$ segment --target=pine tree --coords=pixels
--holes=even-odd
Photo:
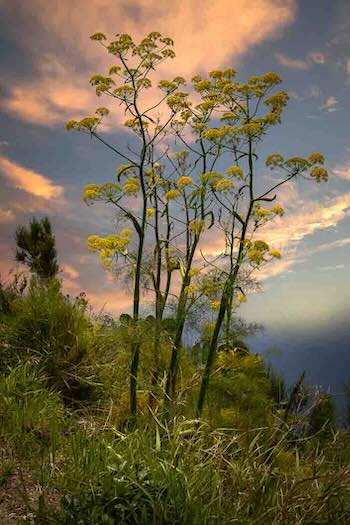
[[[44,284],[48,281],[56,277],[59,270],[56,247],[55,237],[52,232],[51,224],[47,216],[39,221],[34,217],[31,221],[28,227],[19,225],[16,230],[15,234],[17,247],[16,252],[16,260],[22,263],[28,267],[32,273],[36,275],[41,283]]]

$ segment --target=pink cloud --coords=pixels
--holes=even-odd
[[[0,209],[0,224],[9,223],[14,221],[15,219],[15,215],[13,211],[14,210],[9,209],[3,210],[5,209]]]
[[[64,190],[62,186],[56,185],[49,179],[43,175],[30,169],[20,165],[10,160],[3,156],[0,156],[0,171],[11,185],[37,197],[40,197],[48,200],[62,197]]]
[[[174,38],[177,58],[164,66],[159,74],[163,77],[172,77],[179,74],[191,77],[195,73],[236,63],[246,52],[267,39],[275,36],[296,17],[296,0],[234,0],[201,1],[200,8],[196,0],[175,1],[171,5],[153,0],[135,0],[127,4],[110,0],[77,0],[73,3],[60,0],[34,0],[29,4],[14,0],[18,10],[33,19],[37,31],[18,34],[18,40],[34,53],[38,72],[36,78],[24,81],[13,80],[9,96],[2,101],[2,106],[8,111],[27,121],[47,126],[60,125],[69,118],[78,118],[90,113],[96,108],[97,101],[87,83],[89,76],[98,70],[100,72],[111,63],[110,59],[96,43],[89,41],[89,35],[97,31],[102,31],[112,36],[117,32],[129,32],[136,40],[156,29]],[[48,54],[43,58],[42,49],[37,53],[38,33],[43,38]]]

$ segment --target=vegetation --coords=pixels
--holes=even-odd
[[[37,220],[34,216],[28,228],[24,226],[18,226],[16,233],[16,242],[17,246],[16,255],[16,260],[26,265],[42,282],[46,282],[51,279],[55,278],[59,270],[57,259],[57,255],[55,243],[55,238],[52,232],[51,223],[47,217]]]
[[[107,44],[103,33],[92,35],[119,62],[110,68],[108,76],[96,75],[90,80],[98,95],[108,95],[121,104],[127,116],[126,127],[135,135],[133,146],[124,152],[106,141],[98,129],[109,110],[99,107],[95,116],[68,123],[67,127],[88,133],[128,164],[118,165],[116,180],[101,185],[89,184],[84,191],[85,203],[101,202],[117,208],[119,221],[128,225],[105,237],[89,236],[88,248],[99,253],[105,268],[114,272],[122,259],[126,278],[133,279],[132,314],[123,313],[119,318],[94,314],[84,293],[74,298],[65,295],[57,277],[58,267],[54,238],[48,218],[17,229],[18,258],[33,273],[30,280],[20,274],[0,286],[0,441],[1,456],[0,491],[8,491],[17,475],[24,508],[16,523],[53,524],[255,524],[307,525],[322,524],[347,525],[350,515],[350,484],[348,432],[336,430],[334,404],[327,393],[313,393],[305,387],[304,374],[290,390],[280,376],[248,349],[247,336],[261,328],[239,319],[239,306],[258,285],[253,272],[281,256],[256,233],[267,223],[285,212],[275,201],[279,188],[299,177],[321,181],[327,178],[322,154],[285,159],[275,152],[264,161],[276,174],[276,181],[266,188],[258,177],[258,149],[270,126],[278,124],[288,99],[287,93],[274,91],[281,79],[271,72],[239,84],[234,70],[212,71],[208,77],[195,77],[187,93],[184,78],[158,82],[158,99],[150,103],[151,78],[162,61],[173,57],[172,40],[153,32],[138,45],[126,34]],[[220,247],[214,259],[204,251],[213,234]],[[193,344],[184,345],[185,331],[192,331]],[[145,291],[152,310],[141,303],[141,291]],[[36,494],[28,495],[33,484]]]

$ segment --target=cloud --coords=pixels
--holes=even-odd
[[[288,213],[284,216],[266,225],[262,231],[265,240],[272,244],[277,244],[281,246],[286,246],[291,243],[300,241],[318,231],[334,227],[340,222],[349,216],[350,206],[350,192],[332,199],[325,204],[324,202],[308,201],[299,202],[301,211],[296,210],[292,213]]]
[[[328,112],[333,112],[338,110],[338,106],[337,108],[339,102],[337,98],[335,96],[331,96],[327,98],[325,102],[319,109],[321,110],[325,110]]]
[[[346,61],[346,71],[349,76],[350,74],[350,58],[347,58]]]
[[[73,280],[78,278],[80,274],[78,270],[76,270],[73,266],[66,263],[63,263],[61,266],[62,271],[65,277],[66,277]]]
[[[116,314],[118,314],[129,311],[132,305],[132,298],[130,294],[119,289],[114,290],[116,291],[104,290],[100,292],[93,293],[88,291],[87,298],[94,307],[96,311],[108,313],[109,312]]]
[[[350,215],[350,192],[336,197],[326,203],[322,202],[301,199],[294,184],[285,187],[279,197],[278,202],[285,205],[287,212],[283,217],[277,218],[260,229],[254,237],[263,239],[272,247],[281,250],[282,258],[263,267],[255,276],[262,281],[286,272],[293,266],[307,260],[301,256],[299,249],[300,243],[306,238],[319,231],[334,227]],[[224,241],[213,228],[202,243],[202,250],[206,258],[218,256],[224,249]],[[321,245],[316,251],[344,245],[350,243],[350,240],[340,240],[331,245]]]
[[[345,268],[345,265],[343,264],[337,264],[339,265],[335,265],[320,267],[321,272],[322,271],[331,271],[343,269]]]
[[[275,56],[276,60],[283,66],[289,69],[297,70],[301,71],[306,70],[310,68],[310,63],[306,60],[293,58],[283,53],[276,53]]]
[[[350,166],[341,166],[334,169],[333,170],[333,174],[343,179],[348,180],[350,181]]]
[[[350,237],[346,238],[340,239],[327,243],[322,244],[316,248],[315,252],[321,251],[332,250],[336,248],[343,247],[350,244]]]
[[[0,156],[0,171],[10,183],[11,185],[37,197],[41,197],[48,200],[62,197],[64,190],[62,186],[56,185],[49,179],[43,175],[30,169],[20,165],[10,160],[3,156]]]
[[[12,79],[12,87],[1,105],[8,111],[27,121],[47,126],[55,126],[71,118],[78,118],[91,112],[97,104],[93,91],[88,85],[87,80],[97,69],[101,71],[110,63],[110,57],[94,42],[89,41],[89,35],[97,31],[102,31],[112,36],[117,32],[129,32],[137,40],[155,29],[174,38],[177,58],[162,68],[161,75],[166,78],[179,74],[191,77],[194,73],[227,65],[236,64],[240,57],[257,45],[269,38],[275,37],[286,26],[294,21],[297,1],[293,0],[237,0],[233,3],[229,0],[202,0],[199,10],[197,0],[174,1],[171,5],[154,0],[135,0],[127,3],[110,0],[77,0],[73,3],[66,0],[33,0],[29,3],[18,0],[13,0],[12,10],[31,20],[34,30],[16,33],[16,40],[31,51],[36,69],[36,77],[24,80]],[[42,47],[38,48],[38,37],[44,42],[47,56],[43,58]]]
[[[325,62],[325,56],[323,53],[319,52],[313,52],[309,54],[309,56],[314,63],[319,64],[324,64]]]
[[[0,209],[0,224],[9,223],[14,221],[15,219],[15,215],[13,211],[9,209],[6,210]]]

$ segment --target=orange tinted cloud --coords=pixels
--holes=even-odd
[[[15,215],[13,211],[9,209],[5,210],[4,209],[0,209],[0,224],[3,223],[1,224],[12,222],[15,220]]]
[[[116,289],[115,291],[108,291],[104,290],[99,293],[92,293],[88,292],[87,297],[89,301],[97,312],[101,312],[119,314],[127,311],[131,309],[132,303],[132,296],[128,293],[121,290]]]
[[[227,0],[202,0],[199,5],[197,0],[162,2],[155,0],[136,0],[126,3],[109,0],[76,0],[72,3],[67,0],[32,0],[29,4],[14,0],[18,10],[36,20],[39,32],[45,39],[45,48],[52,54],[42,59],[42,52],[36,58],[38,74],[36,78],[21,84],[15,83],[9,95],[2,103],[4,108],[25,120],[51,126],[89,113],[98,105],[87,82],[90,73],[103,70],[111,62],[106,53],[94,42],[89,41],[89,35],[97,31],[102,31],[111,36],[118,32],[129,32],[137,41],[151,31],[158,30],[174,39],[177,58],[163,67],[161,73],[163,77],[172,77],[179,74],[189,77],[196,73],[227,65],[237,64],[240,57],[253,47],[274,36],[284,27],[294,20],[296,9],[295,0]],[[36,54],[38,34],[18,34],[18,39]]]
[[[80,274],[78,270],[77,270],[71,265],[65,263],[61,265],[61,268],[64,275],[66,277],[73,280],[78,278]]]
[[[0,171],[10,183],[11,185],[37,197],[41,197],[47,200],[62,197],[64,190],[62,186],[56,185],[49,179],[43,175],[23,166],[20,165],[0,155]]]

